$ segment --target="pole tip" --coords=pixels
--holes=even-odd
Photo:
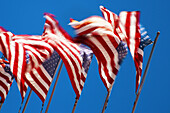
[[[160,34],[160,31],[158,31],[157,34]]]

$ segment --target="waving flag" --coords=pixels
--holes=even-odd
[[[108,91],[109,91],[116,77],[117,73],[119,69],[119,63],[118,52],[116,49],[120,43],[120,39],[113,33],[113,29],[110,23],[109,23],[102,18],[97,16],[93,16],[79,22],[77,21],[72,21],[70,24],[72,27],[76,29],[76,32],[78,36],[75,40],[75,41],[83,43],[87,45],[91,48],[95,55],[98,61],[99,67],[99,73],[102,80],[104,84]]]
[[[31,69],[31,71],[27,73],[26,74],[25,79],[30,88],[35,92],[42,101],[43,102],[45,101],[46,97],[52,81],[53,77],[55,73],[56,68],[58,65],[60,58],[58,54],[54,51],[52,55],[50,55],[50,58],[44,61],[42,64],[35,68]],[[13,41],[21,43],[25,46],[23,47],[34,44],[42,43],[42,36],[36,35],[16,35],[13,37]],[[29,59],[29,54],[27,51],[27,61],[29,64],[30,57]]]
[[[136,92],[137,92],[139,84],[140,84],[141,76],[142,72],[143,58],[143,50],[144,46],[148,45],[149,44],[153,42],[149,39],[150,40],[148,44],[148,37],[143,38],[143,37],[140,36],[144,34],[142,32],[140,33],[139,19],[140,13],[139,11],[128,12],[124,11],[120,13],[119,18],[119,25],[121,29],[126,35],[127,37],[126,36],[126,41],[130,51],[135,63],[136,71]]]
[[[46,20],[44,28],[44,37],[47,41],[58,53],[62,59],[66,67],[70,80],[77,97],[78,98],[80,97],[84,84],[86,76],[87,76],[87,72],[82,71],[88,69],[88,67],[84,67],[84,69],[82,65],[83,61],[83,60],[87,62],[87,61],[87,60],[82,58],[80,54],[81,53],[82,55],[82,52],[80,52],[85,50],[85,48],[82,49],[78,44],[74,43],[73,42],[71,36],[67,34],[67,33],[58,23],[53,17],[53,15],[46,13],[44,17],[46,18]],[[88,63],[90,63],[90,61],[88,61]]]
[[[80,54],[83,60],[82,65],[82,71],[83,73],[81,77],[80,83],[81,85],[82,90],[86,79],[90,64],[92,60],[93,54],[92,50],[81,44],[79,47],[80,47]]]
[[[126,39],[126,36],[122,31],[119,26],[119,19],[118,15],[117,15],[109,10],[102,6],[100,6],[100,9],[103,15],[103,16],[105,19],[106,20],[110,23],[113,28],[113,30],[114,34],[118,36],[120,40],[124,41],[125,43]]]
[[[51,56],[53,52],[53,48],[48,44],[43,41],[41,40],[43,39],[37,39],[33,40],[29,39],[23,40],[25,39],[21,38],[22,36],[14,36],[13,34],[9,32],[6,32],[1,34],[0,45],[1,43],[1,50],[2,52],[9,61],[10,63],[11,70],[17,82],[18,86],[19,89],[21,93],[22,99],[23,100],[28,86],[27,85],[25,81],[26,80],[25,75],[30,72],[33,68],[37,68],[47,59]],[[24,36],[26,37],[25,34]],[[21,37],[19,38],[17,37]],[[17,42],[16,40],[17,38]]]
[[[53,78],[55,74],[55,71],[57,67],[60,60],[60,58],[58,54],[54,51],[51,57],[41,64],[39,67],[35,68],[32,69],[31,72],[26,74],[26,79],[25,79],[29,86],[38,96],[42,101],[44,103],[45,100],[49,89],[52,82]]]
[[[128,49],[127,51],[126,37],[125,39],[126,36],[122,31],[119,26],[119,17],[114,13],[102,6],[100,6],[100,9],[103,15],[103,16],[105,19],[106,20],[110,23],[113,29],[114,34],[116,34],[119,38],[121,41],[121,42],[117,48],[116,48],[118,52],[119,61],[119,65],[126,56],[127,54]]]
[[[2,59],[0,59],[0,93],[1,99],[0,103],[3,103],[9,91],[13,81],[13,77],[12,73],[10,69],[9,62]]]

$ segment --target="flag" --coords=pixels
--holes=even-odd
[[[119,14],[119,25],[121,29],[126,35],[127,36],[126,39],[127,44],[133,58],[135,64],[136,70],[136,88],[135,92],[137,92],[139,84],[140,84],[142,71],[143,59],[143,54],[144,54],[143,50],[144,46],[145,46],[151,43],[152,41],[149,39],[150,40],[148,44],[147,42],[149,41],[147,41],[149,37],[144,38],[140,36],[143,35],[142,32],[140,32],[140,27],[139,22],[140,12],[138,11],[126,12],[128,11],[124,11]]]
[[[26,81],[29,87],[36,93],[43,103],[44,103],[45,100],[49,89],[52,82],[53,76],[55,75],[55,71],[57,67],[60,60],[60,58],[57,52],[55,50],[50,57],[49,59],[45,60],[42,64],[37,67],[32,69],[29,73],[26,73],[25,78]],[[42,39],[42,36],[38,35],[16,35],[13,37],[13,41],[21,43],[25,46],[29,45],[35,43],[33,44],[41,43]],[[26,57],[27,57],[26,61],[29,62],[29,55],[27,51]]]
[[[43,42],[41,37],[28,39],[31,37],[25,35],[22,36],[14,35],[13,34],[9,32],[5,32],[0,35],[0,40],[1,50],[5,57],[9,60],[10,64],[11,70],[17,82],[19,90],[21,93],[22,100],[24,99],[26,91],[28,86],[25,81],[26,80],[26,76],[25,75],[30,72],[33,68],[37,68],[47,59],[51,56],[53,52],[53,48],[48,44],[44,41]],[[25,36],[25,38],[21,38],[24,37]]]
[[[114,13],[102,6],[100,6],[100,9],[105,20],[107,20],[111,25],[113,29],[114,34],[118,36],[120,40],[124,41],[125,43],[126,41],[126,36],[122,31],[119,26],[119,19],[118,15]]]
[[[86,66],[85,65],[90,64],[90,61],[86,60],[85,61],[85,57],[83,58],[81,57],[80,52],[82,55],[82,51],[85,51],[86,53],[85,48],[83,49],[77,44],[73,42],[71,36],[59,25],[58,21],[53,18],[54,16],[48,13],[45,13],[46,23],[45,21],[44,30],[43,36],[51,46],[57,51],[64,63],[66,68],[72,85],[77,98],[79,99],[80,96],[82,91],[87,73],[88,67],[83,67],[82,65]],[[88,63],[86,64],[85,62],[83,65],[83,60],[86,62]],[[86,70],[85,72],[82,70]]]
[[[59,65],[60,57],[57,53],[58,52],[54,51],[51,57],[41,64],[39,67],[35,68],[32,69],[31,72],[27,73],[26,75],[26,79],[25,79],[31,89],[36,93],[43,103],[44,103],[45,100],[51,84],[57,67]]]
[[[0,93],[1,99],[0,103],[3,103],[9,91],[13,81],[13,77],[12,73],[10,69],[9,62],[2,59],[0,59]]]
[[[80,83],[82,87],[83,88],[87,75],[89,68],[90,65],[92,60],[93,54],[92,50],[89,48],[81,44],[79,47],[80,47],[80,54],[83,60],[82,65],[82,70],[83,74],[82,74]]]
[[[85,44],[91,48],[97,59],[99,67],[98,66],[100,76],[104,84],[108,91],[110,91],[113,84],[115,80],[117,73],[119,69],[119,65],[118,52],[116,49],[120,43],[120,39],[114,33],[111,24],[102,18],[97,16],[93,16],[78,22],[79,21],[74,21],[70,23],[71,26],[76,29],[76,34],[77,32],[78,37],[76,37],[75,41]]]

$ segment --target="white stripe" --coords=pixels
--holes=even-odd
[[[24,59],[23,52],[24,52],[22,46],[23,45],[18,44],[19,46],[19,48],[14,47],[17,49],[19,49],[18,63],[18,67],[17,70],[18,68],[17,73],[17,82],[20,84],[17,84],[21,86],[22,82],[21,84],[21,76],[23,63],[23,57]],[[22,95],[25,96],[25,94]]]
[[[138,52],[142,57],[144,53],[142,49],[138,48]]]
[[[34,63],[35,66],[33,67],[38,67],[39,64],[36,58],[32,53],[31,51],[27,50],[28,53],[31,58],[32,56],[32,59]],[[29,69],[27,71],[29,72],[32,66],[26,69]],[[31,65],[30,63],[29,65]]]
[[[135,41],[136,29],[136,24],[137,20],[136,19],[136,15],[135,17],[136,13],[134,12],[132,12],[130,18],[130,25],[131,23],[130,28],[130,35],[129,39],[130,37],[129,41],[130,43],[129,47],[133,58],[134,58],[135,50],[135,43],[136,45]]]
[[[10,43],[11,55],[11,57],[10,68],[13,74],[14,71],[13,66],[14,68],[14,64],[15,60],[14,62],[15,56],[15,51],[16,47],[15,46],[15,42],[11,42],[13,43]],[[19,92],[21,88],[20,86],[20,82],[21,82],[19,78],[18,77],[20,75],[14,75],[17,76],[17,79],[16,81],[18,86]]]
[[[127,35],[125,30],[125,26],[127,17],[127,12],[124,12],[124,11],[120,13],[119,18],[119,25],[124,35],[125,33],[127,37]]]
[[[114,81],[115,75],[112,71],[113,70],[111,65],[111,61],[110,57],[108,53],[101,43],[94,37],[92,38],[88,38],[89,41],[95,45],[96,45],[96,46],[100,51],[104,57],[106,61],[107,71],[108,69],[109,75]]]
[[[4,97],[5,99],[7,94],[7,93],[3,87],[1,85],[0,87],[0,91],[3,93]]]
[[[48,92],[49,87],[47,83],[41,78],[41,74],[40,76],[39,74],[35,68],[33,69],[32,70],[32,71],[34,75],[37,79],[47,90]],[[35,81],[35,80],[34,79],[34,81]]]
[[[5,72],[5,71],[1,65],[0,66],[0,73],[4,74],[2,75],[8,78],[9,81],[10,79],[11,81],[12,77],[9,73]]]
[[[62,49],[58,46],[58,50],[64,55],[66,60],[67,60],[70,67],[72,71],[74,79],[74,81],[76,85],[76,87],[79,93],[80,96],[81,92],[81,91],[77,78],[75,71],[75,69],[72,63],[68,57]],[[55,43],[51,41],[52,44],[56,44]]]
[[[0,81],[4,83],[5,85],[6,86],[7,86],[8,90],[7,88],[8,92],[10,88],[10,84],[5,80],[7,79],[5,79],[1,77],[0,76]]]
[[[1,48],[4,50],[5,50],[7,57],[8,60],[9,58],[9,50],[8,45],[6,41],[7,37],[3,34],[2,33],[1,38],[2,40],[5,47],[6,48]],[[4,52],[4,51],[3,50],[3,52]]]
[[[147,31],[145,31],[141,34],[142,36],[147,34]]]
[[[51,83],[52,79],[52,78],[42,65],[39,66],[41,67],[39,67],[47,78]]]
[[[95,33],[95,32],[99,34],[101,35],[99,36],[105,35],[103,36],[108,35],[112,35],[110,36],[114,37],[115,40],[118,45],[120,42],[119,38],[112,32],[104,29],[102,28],[98,28],[92,31]],[[92,35],[90,33],[87,35]]]
[[[76,30],[76,33],[79,34],[83,32],[93,28],[96,27],[105,27],[102,29],[106,28],[111,30],[112,32],[113,30],[111,25],[109,25],[111,24],[105,21],[101,22],[96,23],[98,22],[94,23],[94,22],[80,28]]]
[[[81,58],[80,53],[77,53],[79,52],[75,50],[75,49],[71,46],[75,44],[70,45],[71,43],[67,41],[66,43],[66,40],[62,40],[62,41],[59,39],[56,38],[59,38],[54,35],[55,37],[57,40],[54,41],[61,46],[61,48],[62,46],[64,50],[62,50],[66,52],[64,53],[68,53],[73,59],[74,60],[79,71],[80,76],[81,74],[81,63],[80,65],[78,61],[80,61],[82,64],[82,56]],[[77,46],[76,48],[78,49],[80,47]],[[66,45],[61,44],[61,42],[65,44]],[[78,58],[78,59],[74,56],[76,55]],[[72,54],[73,51],[75,55]],[[70,49],[72,50],[69,50]]]
[[[108,89],[112,86],[111,85],[108,81],[108,79],[105,74],[103,67],[103,64],[101,62],[101,75],[102,77],[105,81],[106,85]]]
[[[46,94],[45,93],[39,86],[33,79],[29,73],[28,74],[27,72],[26,77],[37,91],[42,95],[44,99],[46,98]]]
[[[83,87],[84,85],[84,84],[83,80],[80,80],[80,83]]]
[[[35,50],[35,49],[30,46],[25,45],[24,47],[32,52],[38,56],[43,63],[45,60],[45,58],[41,56],[41,54]],[[38,63],[38,62],[37,61],[37,63]]]

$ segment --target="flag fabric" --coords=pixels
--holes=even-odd
[[[4,102],[7,95],[9,91],[13,81],[13,77],[12,73],[10,69],[9,62],[5,60],[1,59],[0,60],[0,93],[1,99],[0,103],[3,103]]]
[[[42,101],[44,103],[45,100],[49,89],[53,79],[54,74],[60,60],[60,57],[56,51],[54,51],[50,57],[49,59],[45,60],[42,64],[37,67],[32,69],[30,72],[26,73],[25,78],[26,81],[29,86],[38,96]],[[13,41],[21,43],[25,46],[29,45],[35,43],[33,44],[42,43],[39,41],[42,41],[42,36],[38,35],[16,35],[13,37]],[[29,55],[27,51],[25,52],[27,52],[26,57],[27,55],[27,60],[26,58],[27,64],[29,61]]]
[[[58,65],[59,65],[60,57],[57,53],[57,52],[54,51],[51,57],[41,64],[39,67],[35,68],[32,69],[31,72],[30,72],[25,75],[26,77],[26,79],[25,79],[31,89],[36,93],[43,103],[44,103],[45,100],[51,84],[56,71],[55,71]]]
[[[83,76],[82,74],[81,79],[80,83],[82,86],[83,88],[86,79],[89,68],[92,60],[93,54],[92,50],[89,48],[81,44],[79,47],[80,47],[80,54],[83,60],[82,64],[82,68]]]
[[[111,24],[102,18],[97,16],[93,16],[79,22],[77,21],[72,21],[70,24],[72,27],[76,29],[76,32],[78,36],[76,37],[75,41],[78,42],[82,43],[90,47],[95,55],[97,59],[99,67],[98,66],[100,76],[104,84],[108,91],[110,91],[113,84],[115,80],[117,73],[119,69],[119,65],[118,52],[116,49],[120,43],[120,39],[114,33]]]
[[[30,37],[25,35],[21,36],[15,35],[9,32],[5,32],[0,35],[1,37],[0,42],[1,46],[1,50],[5,57],[9,60],[10,64],[11,70],[17,82],[19,90],[21,93],[22,100],[23,100],[28,86],[25,81],[27,76],[24,76],[28,73],[34,68],[38,68],[43,62],[51,56],[53,52],[53,48],[48,44],[46,42],[42,41],[42,38],[37,38],[36,36],[35,40],[31,40],[34,38],[29,39]],[[27,37],[29,38],[27,40],[26,36]],[[25,38],[21,38],[21,37],[25,37]]]
[[[102,6],[100,6],[100,9],[105,20],[106,20],[110,23],[113,28],[113,30],[114,34],[118,36],[120,40],[124,41],[125,43],[126,41],[126,36],[122,31],[119,26],[119,19],[118,15],[114,13]]]
[[[44,32],[43,34],[45,39],[47,39],[48,43],[57,51],[64,63],[66,68],[72,85],[77,98],[79,99],[80,96],[82,91],[87,74],[88,67],[83,67],[82,65],[87,65],[89,66],[91,60],[84,57],[83,59],[81,55],[86,53],[85,48],[82,49],[79,45],[73,42],[71,36],[59,25],[58,21],[54,19],[54,16],[48,13],[45,13],[46,23],[45,21]],[[83,60],[85,61],[84,64],[83,64]],[[84,53],[82,52],[83,50],[84,52]],[[87,64],[85,63],[86,61],[87,63]],[[85,70],[87,71],[84,71]]]
[[[127,36],[126,39],[127,44],[134,61],[136,69],[136,88],[135,92],[137,92],[139,84],[140,84],[142,71],[143,61],[143,54],[144,54],[143,50],[144,46],[145,46],[151,43],[152,41],[149,39],[150,40],[148,44],[147,42],[149,37],[144,38],[140,36],[144,34],[145,33],[141,33],[140,30],[140,26],[139,22],[140,12],[138,11],[126,12],[128,11],[122,11],[119,15],[119,25],[121,29],[126,35]]]
[[[0,50],[3,54],[8,60],[10,64],[11,71],[13,74],[18,85],[19,90],[21,94],[22,100],[24,99],[25,95],[25,94],[27,90],[28,85],[26,83],[23,77],[23,75],[26,71],[26,62],[23,61],[26,61],[25,52],[25,48],[20,44],[12,41],[12,37],[15,35],[10,32],[5,32],[0,34]]]
[[[118,52],[119,64],[121,64],[123,59],[126,57],[127,53],[128,49],[127,51],[126,36],[122,31],[119,26],[119,19],[118,15],[114,13],[102,6],[100,6],[100,9],[105,20],[107,20],[111,25],[113,29],[114,34],[116,34],[119,38],[121,41],[121,42],[117,48],[116,49]]]

